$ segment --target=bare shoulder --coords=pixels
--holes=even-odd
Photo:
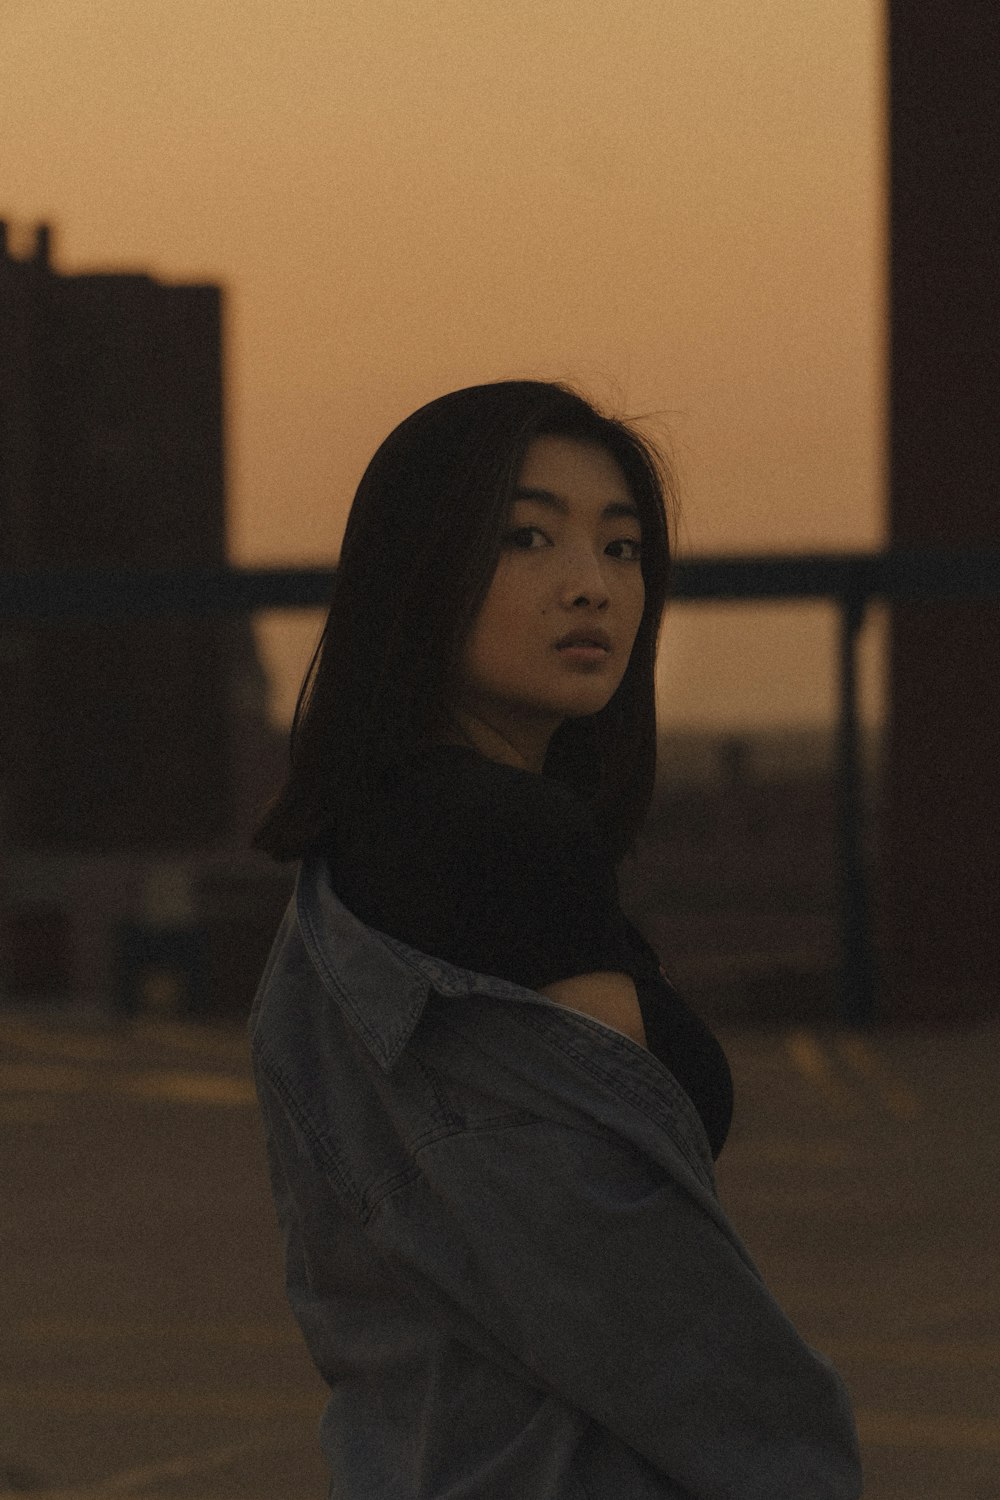
[[[539,992],[567,1008],[584,1013],[623,1033],[643,1047],[647,1044],[635,983],[631,976],[623,972],[597,971],[555,981],[548,985],[539,987]]]

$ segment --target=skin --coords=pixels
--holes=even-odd
[[[463,649],[449,727],[440,740],[471,745],[492,759],[540,774],[552,734],[566,718],[592,715],[607,705],[625,673],[643,614],[645,593],[640,560],[641,525],[638,517],[603,517],[602,512],[610,502],[632,502],[622,467],[603,446],[547,435],[529,445],[517,485],[553,491],[569,506],[565,517],[537,500],[515,499],[496,574]],[[555,648],[555,642],[568,631],[593,624],[603,627],[612,637],[612,651],[597,664],[575,663]]]

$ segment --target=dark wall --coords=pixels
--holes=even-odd
[[[927,5],[924,0],[889,0],[891,243],[890,529],[892,546],[1000,546],[1000,8],[986,0],[953,0],[946,6]],[[892,611],[882,930],[887,959],[886,1004],[890,1014],[929,1019],[995,1012],[1000,992],[1000,606],[899,606]]]
[[[225,562],[221,292],[216,286],[165,286],[143,275],[59,276],[46,263],[14,263],[0,253],[0,321],[16,334],[0,374],[6,441],[0,449],[0,512],[11,522],[0,545],[0,565],[26,569],[97,565],[161,566]],[[4,754],[15,774],[7,790],[6,835],[17,847],[69,851],[163,850],[212,846],[232,824],[227,629],[216,617],[100,622],[75,621],[19,627],[4,669],[9,708],[4,729]]]

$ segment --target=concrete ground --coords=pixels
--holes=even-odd
[[[139,1495],[158,1500],[317,1500],[327,1491],[316,1431],[325,1396],[284,1301],[281,1260],[242,1030],[151,1020],[111,1024],[97,1014],[0,1008],[0,1282],[3,1286],[0,1397],[0,1493],[83,1500]],[[997,1193],[1000,1134],[1000,1021],[965,1030],[844,1032],[796,1027],[719,1030],[734,1072],[737,1117],[717,1169],[721,1199],[776,1295],[807,1340],[833,1357],[852,1393],[864,1452],[867,1500],[996,1500],[1000,1497],[1000,1304]]]

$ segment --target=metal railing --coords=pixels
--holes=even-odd
[[[845,1024],[870,1025],[876,1017],[878,983],[872,938],[868,881],[863,850],[863,807],[857,703],[857,641],[870,603],[1000,602],[1000,551],[897,549],[880,553],[721,557],[681,560],[673,565],[671,599],[709,602],[830,601],[840,609],[837,781],[841,917],[840,1013]],[[203,614],[327,608],[335,568],[239,569],[216,566],[178,569],[70,569],[0,573],[0,620],[87,618],[97,620],[178,613]]]

